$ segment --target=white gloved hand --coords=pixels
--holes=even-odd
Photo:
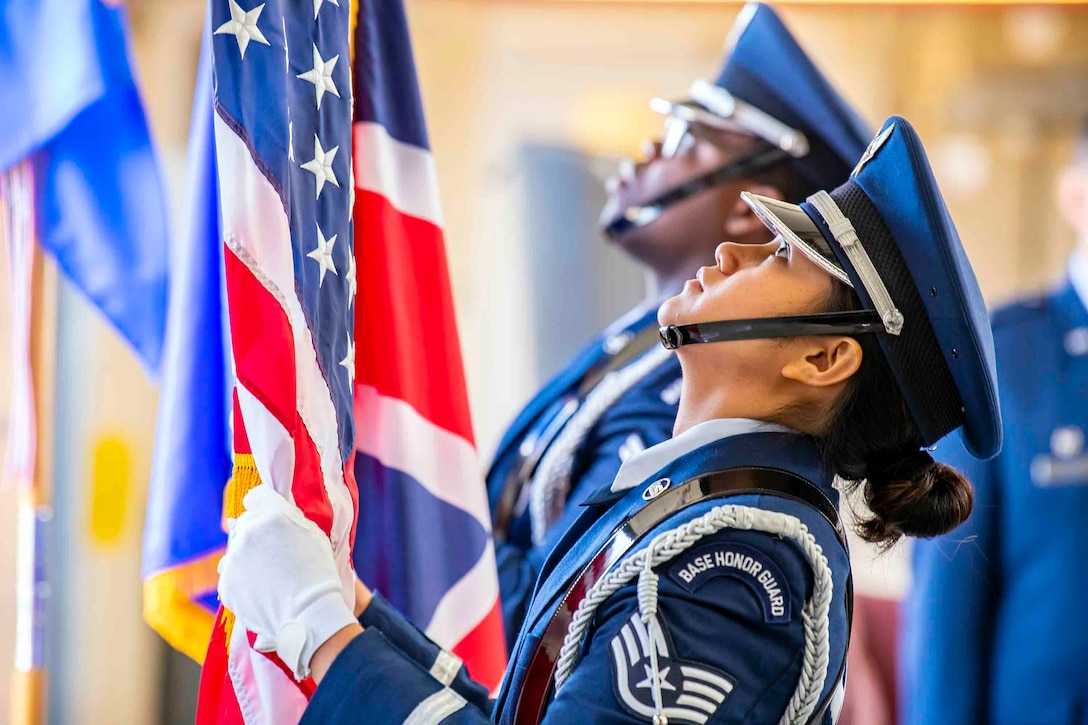
[[[311,658],[316,650],[335,633],[356,621],[343,595],[341,579],[330,542],[320,528],[267,484],[261,484],[248,493],[242,501],[246,511],[231,525],[227,551],[219,565],[219,595],[224,607],[232,611],[242,625],[258,636],[254,647],[260,651],[274,650],[299,681],[309,676]]]

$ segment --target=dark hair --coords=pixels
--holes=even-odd
[[[777,162],[753,174],[753,180],[760,184],[776,187],[782,193],[784,200],[799,204],[822,187],[808,180],[799,170],[794,159],[786,159]]]
[[[932,537],[948,532],[966,520],[972,509],[973,491],[967,480],[954,468],[934,461],[923,447],[924,443],[875,335],[861,335],[856,338],[862,349],[863,361],[858,371],[847,383],[832,412],[829,425],[817,439],[825,460],[836,474],[856,486],[863,486],[863,497],[873,515],[860,522],[856,530],[865,540],[887,546],[894,544],[901,536]],[[841,312],[861,309],[861,304],[852,289],[834,279],[827,312]]]

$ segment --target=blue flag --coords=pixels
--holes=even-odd
[[[171,293],[163,360],[159,418],[145,524],[143,562],[145,620],[173,646],[201,662],[211,634],[216,608],[217,563],[227,541],[221,526],[224,488],[231,473],[229,426],[230,383],[226,343],[222,259],[213,123],[213,97],[210,46],[206,38],[201,58],[193,107],[184,218],[184,224],[171,252]]]
[[[167,218],[164,188],[128,59],[127,24],[123,12],[97,0],[6,0],[0,10],[0,157],[0,172],[29,158],[34,174],[37,237],[42,246],[54,255],[60,267],[132,344],[150,372],[157,374],[162,352],[167,291]]]

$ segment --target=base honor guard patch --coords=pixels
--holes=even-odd
[[[653,645],[657,651],[658,670],[664,715],[669,723],[692,723],[699,725],[707,722],[719,709],[733,689],[734,683],[727,675],[715,669],[699,664],[680,660],[675,656],[671,639],[659,617]],[[653,687],[653,673],[650,656],[651,638],[649,629],[636,611],[611,642],[614,688],[618,699],[626,710],[636,717],[652,720],[654,712]]]
[[[744,583],[754,594],[762,610],[764,622],[771,624],[781,624],[791,621],[791,599],[788,581],[778,566],[765,554],[752,547],[733,542],[711,544],[695,547],[685,552],[673,562],[668,571],[669,578],[689,592],[693,592],[708,582],[718,577],[732,577]]]

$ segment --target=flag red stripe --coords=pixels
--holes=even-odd
[[[294,438],[295,463],[291,490],[295,503],[307,517],[316,523],[328,536],[332,533],[333,511],[324,485],[319,451],[297,415]],[[357,493],[352,499],[357,499]]]
[[[344,479],[350,493],[353,505],[353,512],[351,529],[350,534],[350,550],[353,556],[357,530],[359,507],[359,494],[358,485],[355,476],[355,463],[356,451],[353,447],[349,454],[344,467]]]
[[[243,725],[244,721],[237,700],[233,685],[227,670],[227,644],[222,619],[224,609],[220,607],[217,616],[204,664],[201,671],[195,725]]]
[[[471,677],[492,691],[500,684],[505,670],[505,653],[504,635],[499,601],[497,600],[485,618],[451,650],[465,663]]]
[[[237,378],[270,412],[290,432],[296,415],[295,406],[296,395],[293,335],[289,320],[279,303],[229,247],[224,246],[226,287],[231,325],[231,338]]]
[[[232,411],[233,433],[233,450],[235,454],[252,454],[241,410],[236,387],[232,387]]]
[[[355,333],[359,352],[356,357],[356,383],[373,385],[384,395],[403,399],[429,421],[473,442],[472,428],[442,231],[432,223],[400,213],[380,194],[358,189],[354,211],[358,287]],[[411,293],[396,289],[392,285],[409,285]]]

